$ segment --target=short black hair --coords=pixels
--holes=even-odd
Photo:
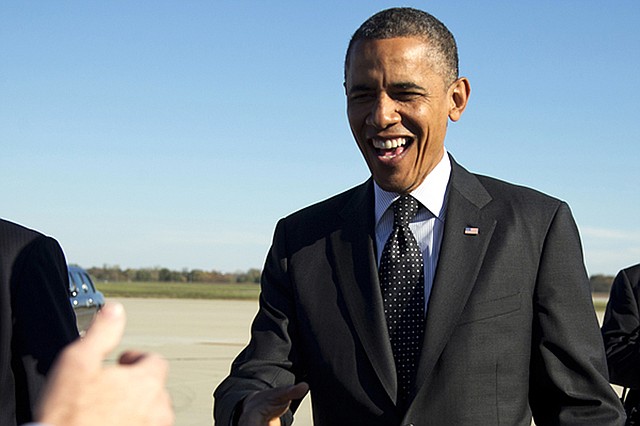
[[[426,43],[435,50],[429,58],[444,78],[446,83],[450,84],[458,78],[458,52],[454,36],[443,23],[429,13],[417,9],[405,7],[387,9],[379,12],[370,17],[356,30],[351,39],[348,46],[345,59],[345,76],[350,54],[353,45],[360,40],[376,40],[400,37],[416,37],[424,39]]]

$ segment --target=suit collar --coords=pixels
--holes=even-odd
[[[443,238],[432,292],[428,305],[425,329],[425,337],[416,380],[417,386],[424,385],[448,341],[458,321],[459,317],[474,286],[488,246],[496,225],[496,218],[483,213],[483,208],[493,199],[478,179],[455,162],[452,157],[452,172]],[[470,235],[464,231],[469,227],[478,229],[478,235]]]
[[[445,151],[445,155],[431,172],[427,175],[425,180],[410,194],[415,198],[434,216],[440,220],[444,220],[446,195],[451,173],[451,160]],[[385,191],[374,182],[375,212],[375,221],[377,225],[391,204],[400,196],[398,193]]]
[[[454,156],[449,155],[452,167],[451,173],[450,186],[459,192],[462,197],[472,204],[478,209],[481,209],[491,202],[492,198],[485,188],[475,175],[469,172],[455,161]]]

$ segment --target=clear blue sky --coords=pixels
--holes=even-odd
[[[91,266],[197,268],[227,272],[262,267],[276,221],[286,214],[366,180],[368,172],[348,128],[342,84],[342,62],[349,37],[362,21],[380,9],[398,4],[386,1],[30,1],[4,0],[0,7],[0,216],[33,227],[59,239],[70,262]],[[588,273],[611,273],[640,260],[640,109],[636,97],[640,91],[640,1],[442,1],[404,2],[425,9],[443,21],[458,39],[462,74],[471,79],[471,102],[461,120],[450,126],[446,147],[467,169],[533,187],[569,202],[582,235]]]

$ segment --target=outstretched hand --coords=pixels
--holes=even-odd
[[[108,302],[98,314],[84,337],[76,341],[63,350],[49,376],[37,410],[36,419],[40,422],[57,426],[111,426],[115,425],[146,426],[168,426],[174,423],[174,415],[170,398],[165,386],[168,370],[168,363],[158,355],[131,351],[122,354],[117,365],[103,367],[103,361],[118,345],[123,335],[126,320],[123,305]]]
[[[308,383],[301,382],[295,385],[255,392],[249,395],[244,401],[242,407],[242,412],[238,421],[238,426],[281,426],[280,418],[288,410],[292,400],[304,398],[309,389]]]

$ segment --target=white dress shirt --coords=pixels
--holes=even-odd
[[[421,204],[417,214],[409,225],[423,254],[424,265],[425,315],[431,291],[436,270],[443,233],[446,207],[447,189],[451,171],[451,165],[449,157],[445,149],[442,159],[419,186],[410,193]],[[393,229],[393,209],[389,209],[390,205],[401,195],[385,191],[374,182],[375,206],[375,230],[378,267],[385,244]]]

